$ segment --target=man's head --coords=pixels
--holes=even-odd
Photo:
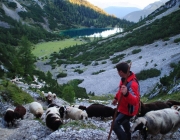
[[[120,62],[122,63],[118,63],[116,66],[116,67],[119,73],[120,70],[121,71],[126,74],[129,68],[129,67],[128,63],[124,62]]]
[[[125,78],[127,74],[129,67],[128,63],[124,62],[122,62],[116,65],[116,66],[118,73],[120,76]]]

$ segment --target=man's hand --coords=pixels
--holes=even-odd
[[[112,102],[112,105],[117,105],[118,100],[116,99],[115,98]]]
[[[121,93],[124,95],[126,95],[127,91],[127,87],[124,85],[122,85],[120,91],[121,89]]]

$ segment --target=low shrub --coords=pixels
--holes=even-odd
[[[145,80],[149,78],[151,78],[159,76],[161,73],[161,71],[154,68],[151,68],[151,69],[139,71],[141,72],[136,74],[136,75],[139,81],[140,80]]]
[[[60,78],[68,76],[67,75],[67,73],[62,72],[60,73],[55,77]]]

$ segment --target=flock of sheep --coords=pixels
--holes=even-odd
[[[29,104],[29,112],[33,114],[36,118],[39,118],[44,119],[47,127],[54,131],[58,129],[62,124],[67,123],[67,120],[71,119],[74,120],[87,120],[89,116],[90,117],[101,117],[101,119],[104,119],[106,117],[113,117],[115,111],[116,110],[108,106],[106,106],[102,104],[91,104],[90,106],[86,107],[87,106],[78,105],[66,106],[57,104],[53,102],[57,97],[56,98],[56,94],[50,92],[49,91],[47,95],[43,92],[46,98],[46,100],[48,104],[47,109],[45,112],[45,117],[43,118],[42,116],[44,112],[43,106],[38,102],[33,102]],[[4,117],[4,119],[7,123],[8,128],[10,124],[10,122],[13,127],[15,120],[20,119],[20,118],[23,119],[23,117],[26,113],[26,108],[21,105],[18,106],[16,106],[16,108],[14,110],[9,108],[6,110]]]
[[[165,102],[159,101],[154,102],[145,104],[141,102],[139,113],[136,117],[133,117],[131,121],[132,121],[131,132],[133,133],[138,130],[139,130],[141,136],[146,140],[148,135],[149,134],[153,135],[162,134],[161,140],[162,139],[164,135],[170,132],[172,132],[170,136],[172,138],[173,135],[177,130],[180,126],[180,102],[172,101],[174,100],[170,100]],[[116,108],[112,108],[108,106],[101,104],[92,104],[88,107],[80,105],[66,106],[53,103],[54,99],[57,99],[56,94],[53,94],[50,92],[45,96],[48,104],[47,110],[45,112],[45,118],[44,116],[45,122],[47,127],[54,131],[58,130],[61,125],[68,122],[67,121],[68,119],[77,120],[87,120],[88,118],[95,117],[101,117],[102,120],[107,117],[113,117],[116,110]],[[9,127],[10,122],[12,126],[14,125],[14,121],[18,119],[23,119],[23,117],[26,113],[26,109],[22,105],[18,105],[14,110],[9,108],[6,111],[5,116],[4,114],[4,119],[7,123],[8,127]],[[33,114],[36,118],[42,118],[42,116],[44,112],[42,105],[38,102],[33,102],[29,104],[29,112]]]

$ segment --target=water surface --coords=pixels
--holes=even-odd
[[[106,37],[113,34],[120,32],[122,32],[122,29],[120,28],[85,28],[81,29],[73,29],[62,31],[61,34],[66,35],[72,37],[86,36],[87,37]]]

